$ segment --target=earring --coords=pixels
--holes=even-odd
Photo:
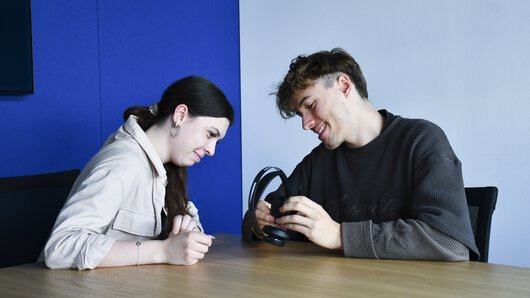
[[[179,125],[175,122],[174,122],[170,129],[170,134],[172,137],[176,137],[179,134],[180,130],[180,125]]]

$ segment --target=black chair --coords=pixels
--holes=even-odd
[[[48,238],[57,216],[63,205],[80,171],[76,169],[67,171],[35,175],[4,178],[0,178],[0,252],[0,268],[28,263],[36,262]]]
[[[496,204],[498,192],[498,188],[491,186],[486,187],[466,187],[465,190],[471,223],[476,245],[478,248],[480,253],[480,257],[473,253],[471,253],[470,260],[488,263],[488,257],[490,232],[492,217]]]

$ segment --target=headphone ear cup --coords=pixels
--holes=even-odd
[[[285,244],[286,240],[290,239],[289,238],[289,234],[284,230],[275,227],[269,226],[264,226],[263,228],[263,232],[268,235],[267,240],[267,241],[275,245],[283,247]]]

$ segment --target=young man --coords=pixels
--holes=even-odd
[[[271,215],[269,202],[260,201],[255,213],[260,226],[269,225],[289,230],[292,239],[300,240],[306,238],[320,246],[332,249],[341,249],[346,257],[408,259],[422,259],[452,261],[468,260],[470,251],[478,255],[469,218],[464,189],[461,166],[444,133],[438,126],[425,120],[401,118],[385,110],[376,111],[369,102],[366,82],[359,66],[349,54],[340,48],[296,57],[276,93],[278,109],[285,119],[298,115],[302,120],[303,128],[314,132],[322,143],[311,151],[297,166],[287,181],[287,187],[295,196],[288,198],[280,209],[281,212],[294,211],[295,215],[286,215],[276,219]],[[243,225],[243,237],[249,240],[255,239],[246,214]],[[283,190],[281,186],[277,191],[269,194],[269,198],[282,195]]]

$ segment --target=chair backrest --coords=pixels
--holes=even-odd
[[[490,231],[493,213],[496,205],[498,190],[496,187],[490,186],[485,187],[466,187],[465,190],[471,223],[476,245],[478,248],[480,253],[480,257],[473,253],[471,255],[470,259],[475,261],[484,262],[488,262]]]
[[[76,169],[67,171],[35,175],[4,178],[0,178],[0,264],[0,268],[28,263],[36,262],[48,238],[57,216],[63,205],[80,171]]]

